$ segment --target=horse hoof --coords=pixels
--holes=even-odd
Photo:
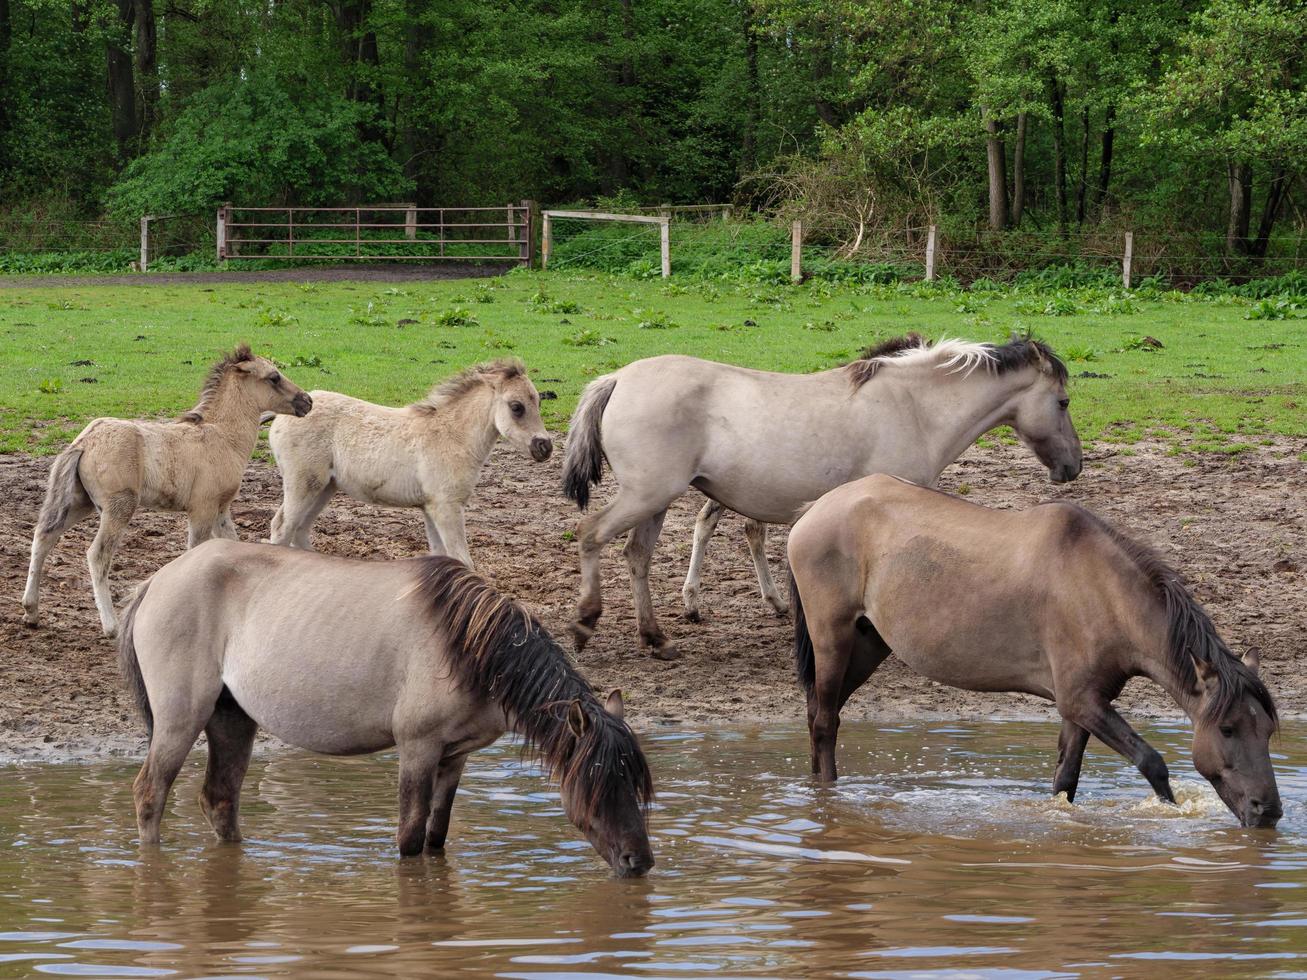
[[[702,622],[702,617],[699,609],[695,608],[687,608],[684,612],[684,618],[691,623],[698,623]]]
[[[595,632],[593,628],[578,620],[571,623],[571,630],[573,638],[575,652],[579,654],[583,651],[586,645]]]
[[[773,611],[776,617],[784,619],[789,617],[790,611],[788,605],[784,604],[773,606]]]
[[[35,628],[39,626],[39,616],[37,613],[24,611],[22,617],[22,621],[27,627]]]
[[[664,644],[650,649],[651,656],[655,659],[661,661],[674,661],[680,659],[681,655],[679,651],[671,644]]]

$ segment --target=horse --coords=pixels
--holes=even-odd
[[[500,594],[458,560],[443,555],[369,563],[271,545],[214,540],[173,560],[143,584],[127,610],[119,646],[120,666],[150,735],[148,753],[133,788],[141,844],[157,844],[168,791],[201,730],[208,736],[208,760],[200,807],[220,841],[239,841],[239,794],[259,726],[291,745],[330,756],[370,753],[399,746],[399,851],[404,857],[444,848],[454,799],[467,756],[512,729],[560,782],[564,811],[619,876],[643,876],[653,864],[645,821],[653,783],[639,744],[624,720],[621,693],[614,691],[603,705],[544,627],[518,603]]]
[[[271,542],[310,549],[309,531],[315,519],[338,490],[365,502],[386,506],[422,508],[430,552],[456,557],[471,567],[463,511],[497,438],[502,435],[524,454],[541,463],[552,454],[552,444],[539,413],[540,397],[520,360],[506,359],[472,366],[436,386],[424,399],[402,408],[385,407],[330,391],[312,391],[316,409],[307,419],[276,418],[270,430],[270,443],[283,478],[285,497],[271,524]]]
[[[1111,705],[1129,678],[1143,675],[1164,688],[1193,722],[1193,763],[1245,827],[1273,827],[1283,814],[1267,743],[1278,726],[1274,701],[1258,675],[1258,653],[1235,657],[1182,579],[1153,552],[1077,505],[1055,501],[1020,512],[995,510],[889,476],[874,474],[825,494],[795,523],[788,540],[796,670],[807,697],[813,774],[834,781],[839,712],[849,697],[893,651],[916,672],[941,684],[972,690],[1025,692],[1053,701],[1062,721],[1053,791],[1074,801],[1087,739],[1093,736],[1135,764],[1160,799],[1174,803],[1166,764]]]
[[[760,523],[792,523],[800,508],[836,486],[873,472],[887,472],[928,484],[980,436],[999,425],[1010,424],[1058,482],[1073,480],[1082,469],[1081,445],[1068,413],[1067,368],[1043,342],[1018,337],[1003,345],[947,340],[931,345],[916,334],[887,341],[844,367],[808,375],[772,374],[673,354],[640,360],[588,384],[572,419],[565,457],[563,491],[584,512],[606,458],[621,487],[611,502],[580,521],[577,532],[582,574],[580,601],[572,629],[577,651],[584,648],[602,612],[598,558],[603,546],[629,529],[626,551],[641,641],[656,659],[671,660],[679,656],[656,622],[648,585],[648,568],[668,505],[693,486],[724,506]]]
[[[261,417],[268,413],[306,415],[313,406],[313,398],[287,379],[272,361],[254,355],[244,343],[213,365],[203,386],[198,404],[173,422],[100,418],[91,421],[54,462],[33,536],[28,577],[22,602],[24,623],[34,626],[39,624],[39,594],[45,559],[66,529],[99,511],[100,525],[87,555],[95,601],[105,636],[113,638],[118,626],[108,578],[113,555],[137,507],[188,514],[188,548],[214,537],[237,537],[229,510],[258,439]]]

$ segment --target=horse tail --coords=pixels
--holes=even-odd
[[[79,465],[84,451],[81,447],[71,446],[58,455],[51,469],[47,488],[38,519],[38,528],[47,533],[59,530],[64,526],[79,490],[83,490],[79,474]]]
[[[815,681],[815,654],[801,598],[792,568],[789,577],[790,602],[794,620],[794,635],[793,652],[797,677],[806,694],[811,696]]]
[[[138,588],[132,600],[125,611],[121,625],[118,648],[120,670],[124,681],[146,726],[147,736],[153,738],[153,715],[135,647],[134,632],[136,615],[152,579],[146,579]]]
[[[616,374],[600,377],[586,386],[571,420],[564,464],[563,491],[566,497],[575,501],[582,512],[587,509],[590,496],[590,486],[601,482],[604,457],[601,429],[602,417],[617,382]]]

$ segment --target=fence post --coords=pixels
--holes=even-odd
[[[535,255],[535,228],[536,204],[533,200],[523,199],[520,203],[520,207],[523,213],[522,238],[519,244],[519,252],[522,265],[528,269],[534,267]]]
[[[1123,287],[1128,290],[1131,288],[1133,247],[1133,232],[1126,232],[1122,271]]]
[[[216,220],[216,259],[220,262],[226,260],[226,217],[227,207],[224,206],[217,209]]]
[[[928,229],[928,235],[925,258],[925,280],[933,282],[935,279],[936,237],[936,226],[932,224]]]
[[[802,252],[803,230],[801,220],[794,220],[791,225],[791,261],[790,278],[793,283],[798,283],[802,281]]]
[[[148,268],[148,228],[150,216],[146,215],[140,219],[140,247],[139,268],[142,273],[146,272]]]
[[[663,205],[659,207],[659,216],[665,218],[670,219],[672,215],[672,210],[670,205]]]
[[[551,219],[548,211],[544,211],[542,215],[541,267],[542,270],[547,268],[552,248],[552,234]]]
[[[412,203],[408,203],[405,218],[405,236],[408,241],[415,241],[417,228],[417,213],[416,204]]]
[[[669,278],[671,273],[670,258],[670,216],[662,216],[660,224],[661,273],[663,278]]]
[[[728,204],[722,206],[722,212],[721,217],[724,222],[729,222],[731,218],[732,206]]]

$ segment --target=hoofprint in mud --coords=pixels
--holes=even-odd
[[[1173,456],[1164,444],[1098,445],[1086,452],[1086,472],[1074,484],[1051,486],[1041,465],[1018,445],[972,448],[942,476],[940,488],[992,506],[1026,507],[1050,499],[1076,500],[1155,548],[1183,573],[1235,650],[1260,647],[1263,675],[1286,719],[1307,714],[1307,609],[1300,600],[1307,568],[1307,465],[1298,459],[1307,440],[1283,439],[1234,456]],[[578,664],[598,689],[623,688],[629,721],[646,731],[664,724],[804,724],[804,699],[793,678],[790,626],[760,600],[743,538],[730,526],[705,566],[704,623],[691,624],[677,618],[695,514],[704,498],[689,493],[673,506],[649,578],[655,604],[686,658],[674,664],[653,663],[633,642],[634,616],[624,594],[628,571],[617,544],[604,551],[604,588],[614,596],[608,625],[585,650]],[[50,557],[41,628],[23,626],[20,603],[31,537],[52,457],[0,456],[0,597],[0,663],[0,758],[64,758],[137,752],[144,743],[138,722],[120,685],[113,643],[102,638],[88,586],[84,556],[93,530],[91,521],[69,530]],[[562,632],[570,620],[577,582],[574,506],[558,492],[559,459],[536,465],[502,442],[492,455],[467,512],[469,542],[481,572],[501,590],[526,602],[552,631]],[[1052,717],[1043,702],[1012,695],[983,695],[948,689],[916,677],[891,659],[845,708],[844,719]],[[420,514],[376,508],[337,496],[314,526],[319,551],[371,559],[420,555],[427,544]],[[182,552],[185,540],[180,516],[141,513],[129,528],[113,572],[115,597],[123,602],[139,581]],[[264,539],[282,493],[272,464],[255,462],[231,511],[242,540]],[[1177,715],[1170,701],[1144,681],[1134,681],[1118,702],[1128,715]],[[785,534],[778,528],[767,548],[775,569],[784,569]],[[598,503],[615,487],[598,487]]]

